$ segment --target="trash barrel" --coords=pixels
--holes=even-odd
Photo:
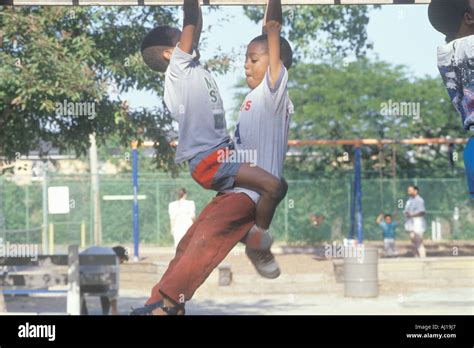
[[[357,297],[362,298],[377,297],[379,292],[378,287],[378,249],[374,248],[362,248],[362,252],[358,253],[353,253],[348,257],[344,257],[344,297]]]

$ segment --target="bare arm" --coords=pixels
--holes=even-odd
[[[199,25],[201,13],[199,4],[199,0],[184,0],[183,9],[184,7],[184,18],[182,34],[181,34],[179,47],[185,52],[189,54],[193,53],[193,47],[196,39],[199,40],[200,34],[199,29]],[[201,30],[202,28],[202,19],[201,21]]]
[[[376,224],[380,224],[384,215],[382,212],[381,214],[379,214],[376,220]]]
[[[280,56],[280,35],[282,24],[282,9],[281,0],[269,0],[267,5],[265,23],[265,28],[268,36],[268,40],[270,63],[270,87],[274,88],[280,76],[282,66]]]
[[[198,19],[198,23],[195,31],[194,38],[193,42],[194,48],[198,48],[202,31],[203,27],[203,22],[202,9],[198,0],[199,10]]]

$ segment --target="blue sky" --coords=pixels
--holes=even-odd
[[[410,71],[417,77],[430,76],[437,76],[436,57],[436,48],[445,41],[443,36],[432,28],[427,18],[427,5],[388,5],[379,10],[375,10],[370,13],[370,22],[368,28],[368,38],[374,45],[374,51],[369,55],[394,64],[402,64],[408,66]],[[205,27],[212,24],[212,38],[209,37],[206,49],[202,53],[204,60],[220,49],[225,52],[237,52],[243,58],[247,42],[261,31],[261,26],[253,23],[244,15],[241,7],[230,6],[222,8],[221,12],[205,13]],[[239,68],[223,76],[215,76],[226,108],[228,121],[236,102],[233,98],[235,93],[234,86],[238,80],[244,76],[243,68]],[[158,104],[158,98],[153,92],[141,92],[135,91],[121,96],[127,99],[132,107],[152,107]]]

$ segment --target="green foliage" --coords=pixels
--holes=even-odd
[[[380,6],[340,6],[312,5],[310,6],[294,6],[284,7],[284,21],[283,26],[284,36],[289,39],[298,58],[306,57],[319,60],[325,56],[332,56],[336,55],[343,56],[354,54],[358,57],[362,57],[372,46],[367,40],[367,33],[366,28],[369,21],[369,12],[375,8],[380,8]],[[263,7],[244,7],[245,13],[249,18],[257,23],[261,23],[264,17]]]
[[[300,64],[290,72],[290,95],[295,106],[295,113],[290,133],[291,139],[355,139],[362,138],[385,139],[405,139],[421,137],[464,137],[459,119],[452,106],[440,79],[434,78],[411,78],[408,70],[402,66],[395,66],[382,62],[373,62],[361,59],[348,65],[338,62],[334,64]],[[401,145],[396,147],[398,154],[397,159],[397,170],[412,174],[421,171],[429,172],[430,176],[449,176],[449,159],[446,146],[413,146]],[[287,167],[296,167],[305,172],[323,171],[332,174],[346,170],[352,170],[353,149],[349,146],[333,147],[309,147],[304,149],[301,157],[291,157]],[[382,148],[363,146],[363,162],[365,173],[382,170],[384,175],[391,175],[391,149],[388,145]],[[406,103],[419,107],[419,114],[414,106],[411,114],[384,113],[384,106]],[[455,162],[457,169],[462,169],[462,160]],[[462,146],[454,149],[462,154]],[[349,161],[344,157],[344,153],[348,154]]]
[[[111,94],[111,86],[115,86],[117,92],[126,92],[134,88],[152,90],[161,95],[163,91],[163,78],[146,67],[140,58],[139,47],[142,38],[156,23],[171,24],[176,21],[177,9],[170,7],[20,7],[3,7],[0,13],[0,35],[2,39],[0,47],[0,132],[0,155],[13,159],[16,153],[25,154],[38,148],[41,142],[49,142],[63,152],[72,151],[79,155],[86,154],[89,144],[89,135],[95,132],[100,143],[104,144],[109,136],[117,134],[125,147],[133,138],[152,140],[157,143],[157,164],[166,170],[176,170],[172,160],[174,151],[169,144],[168,132],[171,119],[162,106],[152,110],[129,110]],[[58,113],[57,103],[81,103],[88,102],[94,104],[96,116]]]

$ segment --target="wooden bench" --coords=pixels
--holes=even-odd
[[[81,311],[82,296],[86,294],[96,296],[118,296],[119,284],[119,259],[114,255],[79,255],[79,246],[69,246],[68,255],[41,255],[33,260],[31,258],[19,257],[0,258],[0,296],[7,295],[25,295],[43,293],[63,293],[67,295],[67,314],[74,315],[79,315]],[[67,286],[68,290],[57,290],[49,289],[54,286]],[[99,291],[91,290],[86,288],[103,288]]]

